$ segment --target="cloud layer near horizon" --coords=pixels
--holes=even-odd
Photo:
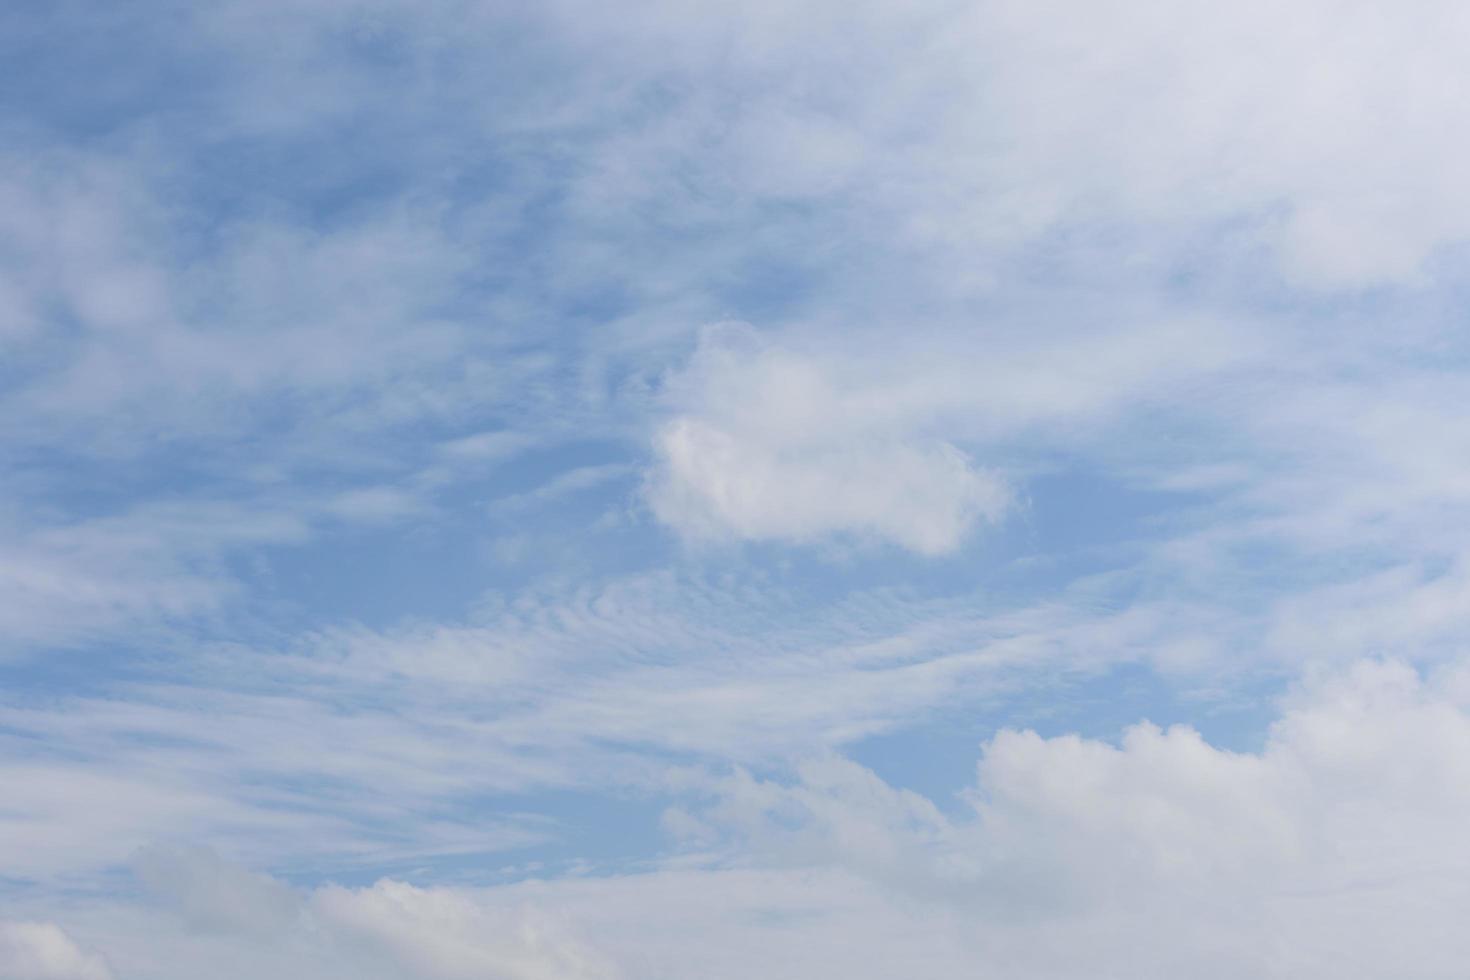
[[[979,962],[994,977],[1079,976],[1099,962],[1140,977],[1337,976],[1453,976],[1466,951],[1457,926],[1470,857],[1460,833],[1470,793],[1470,704],[1463,668],[1426,681],[1402,664],[1362,663],[1293,694],[1259,753],[1216,750],[1187,727],[1132,726],[1118,743],[1002,730],[984,747],[964,813],[952,814],[838,756],[811,757],[786,781],[757,779],[742,770],[726,777],[684,777],[697,796],[663,820],[700,858],[638,873],[479,887],[417,886],[388,878],[367,886],[294,889],[199,850],[150,850],[136,860],[152,898],[146,931],[129,933],[137,911],[96,908],[82,927],[114,950],[118,971],[172,979],[206,969],[223,979],[261,975],[468,978],[678,977],[696,964],[702,975],[796,977],[827,970],[876,979],[920,964],[931,977],[969,976]],[[11,923],[4,934],[24,964],[5,976],[80,979],[112,975],[53,927]]]

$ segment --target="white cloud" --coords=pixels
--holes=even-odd
[[[174,623],[217,611],[238,593],[238,582],[220,570],[217,557],[228,550],[302,540],[309,530],[298,512],[231,502],[199,501],[149,504],[73,522],[57,522],[44,508],[4,516],[0,529],[0,658],[82,643],[129,630],[134,636],[155,635],[162,624]]]
[[[327,886],[314,894],[311,907],[319,923],[374,950],[381,950],[400,964],[405,976],[450,980],[600,980],[617,974],[598,957],[561,933],[552,922],[525,909],[518,914],[483,906],[470,895],[450,889],[421,889],[401,882],[383,881],[369,888],[353,890]]]
[[[962,446],[972,445],[1003,463],[1088,445],[1103,455],[1118,449],[1102,436],[1161,401],[1218,383],[1230,371],[1260,359],[1271,346],[1248,327],[1226,328],[1212,321],[1159,313],[1116,327],[1066,328],[1041,339],[1004,324],[969,334],[943,329],[911,332],[901,339],[868,331],[797,330],[784,344],[740,324],[708,328],[688,365],[665,380],[664,404],[672,416],[657,430],[646,494],[656,516],[690,538],[816,541],[841,535],[887,540],[927,556],[954,551],[977,524],[999,521],[1012,505],[1014,492],[998,467],[979,464]]]
[[[1456,116],[1467,86],[1458,69],[1467,16],[1460,4],[1438,0],[1383,6],[1314,0],[1285,9],[1264,0],[1230,4],[990,0],[979,4],[754,4],[712,13],[670,0],[627,19],[588,17],[579,0],[559,4],[572,43],[588,45],[614,31],[622,57],[600,63],[625,85],[651,77],[685,81],[689,94],[651,124],[597,147],[598,175],[611,191],[650,202],[663,193],[698,214],[710,198],[728,203],[793,199],[819,203],[848,236],[881,238],[893,255],[913,248],[941,269],[940,289],[971,277],[992,282],[1004,257],[1061,228],[1101,223],[1148,228],[1150,247],[1165,247],[1182,228],[1215,229],[1232,222],[1244,251],[1264,248],[1295,285],[1332,289],[1419,282],[1434,251],[1470,235],[1470,201],[1452,167],[1466,145]],[[732,87],[744,96],[732,106],[721,99]]]
[[[956,446],[921,431],[923,420],[905,416],[905,406],[886,404],[880,392],[843,378],[815,358],[765,345],[741,327],[710,331],[685,373],[671,380],[676,399],[682,399],[686,413],[665,424],[656,437],[657,466],[647,488],[655,515],[689,537],[815,541],[838,533],[886,540],[931,556],[956,549],[977,521],[998,519],[1010,503],[1010,493],[1001,477],[978,468]]]
[[[899,727],[937,707],[998,700],[1006,691],[1043,689],[1116,663],[1173,654],[1181,633],[1222,641],[1219,622],[1192,609],[1134,608],[1114,614],[1105,595],[1092,590],[1019,610],[989,610],[985,596],[966,595],[947,602],[908,601],[882,591],[816,607],[794,600],[780,582],[660,574],[514,594],[472,626],[409,625],[386,631],[341,627],[305,637],[286,654],[237,647],[188,651],[177,662],[208,676],[43,699],[6,698],[0,709],[11,755],[0,762],[0,777],[28,790],[0,819],[0,863],[38,880],[101,872],[149,843],[214,843],[255,860],[304,868],[362,866],[396,857],[484,853],[539,844],[558,828],[484,802],[549,787],[660,789],[667,755],[767,765]],[[102,796],[108,807],[84,805]]]
[[[133,872],[147,888],[174,907],[191,927],[211,931],[269,935],[288,930],[300,914],[300,899],[290,888],[276,880],[224,860],[207,847],[173,848],[153,846],[138,852],[133,859]]]
[[[1470,948],[1455,922],[1469,891],[1470,851],[1460,830],[1470,793],[1470,719],[1461,672],[1428,683],[1403,665],[1368,663],[1314,682],[1293,700],[1258,754],[1214,749],[1189,728],[1131,727],[1118,745],[1070,736],[1043,738],[1028,732],[1001,732],[985,746],[968,817],[946,818],[910,793],[888,787],[864,770],[838,759],[812,764],[789,786],[737,777],[725,783],[718,802],[691,817],[703,826],[722,826],[768,862],[843,869],[876,884],[897,904],[918,901],[964,932],[973,968],[998,977],[1177,976],[1377,977],[1392,974],[1450,978]]]
[[[112,980],[113,975],[102,957],[84,951],[57,925],[47,922],[0,920],[0,980]]]
[[[45,310],[68,327],[22,333],[15,345],[15,373],[5,391],[3,437],[12,446],[58,445],[83,458],[97,454],[129,456],[158,451],[160,440],[227,441],[249,432],[282,397],[307,399],[318,411],[296,417],[289,431],[352,426],[354,411],[379,426],[456,410],[469,393],[448,382],[441,371],[453,362],[463,387],[486,391],[459,324],[441,312],[465,263],[431,209],[393,208],[326,230],[256,217],[222,219],[217,239],[181,258],[191,230],[175,219],[153,159],[38,148],[32,158],[0,158],[0,250],[25,257],[25,278],[0,291],[0,301],[13,311]]]
[[[766,444],[688,418],[667,425],[657,440],[663,467],[651,492],[655,514],[691,537],[809,540],[844,532],[885,539],[922,554],[933,555],[955,550],[977,520],[996,520],[1009,502],[1010,493],[1000,478],[977,469],[961,451],[942,441],[916,445],[897,441],[858,438],[847,442],[824,442],[818,434],[791,431]]]
[[[153,847],[137,854],[133,869],[147,887],[169,906],[196,940],[230,942],[239,939],[284,950],[318,963],[323,959],[346,970],[357,968],[377,977],[389,963],[388,975],[436,980],[597,980],[613,976],[610,968],[559,928],[552,918],[531,908],[491,910],[452,888],[425,889],[389,879],[361,889],[329,885],[302,893],[267,875],[252,872],[203,848]]]
[[[1445,978],[1457,977],[1470,947],[1459,919],[1470,890],[1463,816],[1470,798],[1470,687],[1463,665],[1427,678],[1400,664],[1369,662],[1309,680],[1291,697],[1260,751],[1234,752],[1212,746],[1187,727],[1132,726],[1117,743],[1006,730],[985,744],[967,806],[942,808],[839,757],[814,758],[790,780],[682,775],[691,800],[677,826],[696,830],[703,849],[644,873],[471,888],[422,887],[388,879],[367,887],[321,886],[291,899],[281,885],[195,856],[176,859],[217,894],[205,903],[216,908],[288,907],[304,913],[215,917],[209,933],[184,937],[156,918],[142,931],[105,907],[81,919],[116,963],[154,956],[159,977],[188,976],[189,959],[230,948],[229,927],[274,961],[273,975],[462,978],[488,976],[532,980],[626,976],[727,978],[832,975],[878,980],[912,968],[938,978],[988,976],[1003,980],[1128,977]],[[222,959],[221,977],[248,976],[247,967]]]

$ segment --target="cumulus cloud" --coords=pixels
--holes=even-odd
[[[1009,501],[1009,492],[1000,478],[977,469],[962,451],[943,441],[915,445],[902,442],[859,439],[849,443],[824,444],[811,433],[788,433],[767,444],[687,418],[670,424],[660,434],[657,446],[664,468],[653,494],[654,510],[661,519],[692,536],[808,541],[844,531],[886,539],[921,554],[932,555],[954,550],[977,520],[998,518]]]
[[[1216,385],[1233,371],[1262,359],[1271,347],[1252,329],[1158,311],[1078,328],[1063,328],[1040,338],[1005,322],[970,332],[940,328],[893,337],[885,331],[845,331],[819,327],[777,335],[737,323],[709,326],[686,364],[665,378],[662,404],[667,414],[654,436],[655,459],[645,488],[655,515],[688,537],[810,542],[842,535],[885,540],[927,556],[956,550],[977,526],[1003,520],[1018,495],[1003,467],[1042,449],[1110,452],[1112,442],[1092,440],[1159,402]]]
[[[472,895],[449,889],[422,889],[400,882],[384,881],[365,889],[323,888],[314,895],[311,908],[320,923],[388,955],[401,965],[405,976],[453,980],[602,980],[618,975],[598,957],[560,932],[549,918],[524,909],[514,913],[477,903]]]
[[[113,974],[100,956],[83,950],[57,925],[47,922],[0,920],[0,977],[4,980],[112,980]]]
[[[698,414],[682,415],[667,423],[657,435],[658,468],[649,484],[650,502],[659,518],[690,537],[811,541],[843,533],[886,540],[921,554],[934,555],[954,550],[977,522],[998,520],[1010,503],[1011,493],[1000,475],[981,469],[955,445],[921,432],[922,421],[893,414],[874,390],[845,385],[813,357],[762,345],[750,334],[737,328],[712,333],[676,387],[693,395]]]
[[[1470,852],[1459,829],[1470,797],[1470,721],[1463,673],[1453,670],[1431,683],[1401,664],[1370,662],[1318,679],[1295,697],[1258,753],[1214,748],[1188,727],[1133,726],[1117,744],[1070,736],[1044,738],[1030,732],[1002,731],[985,746],[967,815],[949,817],[847,761],[814,762],[790,785],[736,776],[697,819],[705,831],[721,825],[770,861],[840,868],[874,883],[897,901],[917,901],[948,914],[970,936],[973,965],[1001,977],[1072,977],[1106,972],[1155,976],[1453,976],[1468,948],[1454,922],[1469,893]]]
[[[624,976],[604,955],[578,938],[555,906],[509,893],[488,901],[483,890],[417,886],[388,878],[361,888],[327,885],[301,890],[228,861],[205,849],[157,847],[138,855],[133,869],[161,903],[150,909],[106,910],[88,922],[116,952],[119,975],[167,978],[197,976],[201,969],[230,980],[272,975],[292,980],[320,977],[369,977],[375,980],[612,980]],[[0,924],[0,978],[7,980],[113,980],[100,958],[82,955],[57,927],[45,923]],[[11,961],[19,972],[4,972]]]
[[[1076,978],[1110,974],[1143,977],[1454,977],[1470,950],[1458,919],[1470,892],[1463,818],[1470,796],[1470,681],[1462,664],[1427,677],[1400,663],[1370,661],[1308,680],[1292,695],[1258,751],[1233,751],[1212,745],[1187,726],[1132,725],[1117,742],[1008,729],[987,742],[961,806],[926,799],[838,756],[817,757],[788,779],[686,774],[682,815],[667,822],[697,849],[676,862],[642,873],[471,888],[424,887],[389,879],[364,887],[324,886],[298,894],[299,918],[226,916],[190,942],[198,956],[226,941],[230,929],[279,954],[277,975],[466,978],[681,978],[695,965],[708,977],[841,975],[876,980],[917,964],[933,977]],[[233,900],[208,899],[213,908],[244,908],[288,891],[264,878],[188,853],[170,859]],[[169,930],[154,924],[149,935],[162,977],[172,977]]]

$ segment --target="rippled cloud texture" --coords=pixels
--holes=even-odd
[[[1469,9],[1458,3],[1236,2],[589,3],[361,0],[70,3],[18,0],[0,16],[0,980],[547,980],[728,978],[1463,977],[1470,889],[1470,333],[1462,324],[1470,244]]]

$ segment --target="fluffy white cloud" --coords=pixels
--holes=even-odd
[[[708,328],[689,363],[665,379],[664,404],[672,415],[657,431],[647,493],[655,515],[687,536],[808,542],[838,535],[883,539],[928,556],[953,551],[977,524],[1001,520],[1014,501],[1010,483],[997,468],[980,466],[960,445],[977,444],[1013,460],[1018,440],[1059,450],[1108,430],[1125,413],[1217,380],[1225,371],[1260,358],[1268,348],[1251,330],[1161,314],[1119,327],[1061,331],[1042,339],[1004,325],[970,334],[943,330],[915,333],[898,342],[869,333],[808,329],[785,344],[744,325],[724,324]]]
[[[914,407],[876,387],[871,378],[843,377],[842,365],[823,362],[814,356],[770,346],[742,326],[710,330],[691,364],[671,381],[672,398],[684,412],[665,424],[656,437],[657,469],[651,474],[647,491],[656,516],[690,538],[812,541],[839,534],[886,540],[922,554],[935,555],[955,549],[977,521],[998,519],[1010,502],[1010,491],[1000,476],[980,469],[956,446],[923,431],[928,406]]]
[[[622,975],[608,960],[579,939],[555,907],[506,891],[503,901],[487,900],[484,890],[418,886],[387,879],[365,887],[321,886],[302,890],[225,860],[204,847],[153,847],[136,856],[133,869],[152,898],[148,902],[70,912],[84,930],[113,955],[114,973],[123,978],[179,978],[207,974],[231,980],[276,976],[286,979],[367,977],[376,980],[611,980]],[[7,933],[0,930],[0,977],[4,980],[113,980],[97,957],[81,957],[56,926],[21,923],[15,948],[39,950],[37,963],[54,964],[53,972],[6,973],[4,953]],[[85,972],[94,962],[103,973]]]
[[[918,553],[932,555],[954,550],[977,520],[998,518],[1011,498],[1001,479],[977,469],[962,452],[944,441],[917,444],[860,437],[832,445],[816,433],[791,431],[765,443],[690,418],[668,424],[657,440],[663,467],[652,495],[657,516],[691,536],[808,541],[841,531],[887,539]]]
[[[1470,678],[1461,666],[1427,678],[1400,664],[1371,662],[1311,680],[1292,696],[1259,752],[1234,752],[1211,746],[1190,728],[1135,725],[1118,742],[1004,731],[985,745],[966,808],[942,807],[839,757],[812,760],[791,780],[687,777],[684,784],[699,799],[669,821],[702,849],[649,873],[476,888],[421,887],[398,881],[297,892],[189,851],[168,858],[179,897],[211,892],[210,907],[288,910],[290,915],[216,916],[189,939],[158,919],[145,932],[108,926],[105,910],[88,927],[115,962],[157,961],[149,976],[187,976],[188,958],[227,948],[232,931],[275,958],[275,975],[464,978],[678,978],[697,966],[709,978],[839,976],[876,980],[915,966],[934,977],[1077,978],[1098,976],[1342,978],[1457,977],[1470,945],[1458,920],[1470,893],[1470,854],[1462,830],[1470,792]]]
[[[729,829],[768,861],[843,868],[881,887],[896,902],[916,901],[949,915],[968,936],[974,966],[999,977],[1170,976],[1376,977],[1388,974],[1453,977],[1470,946],[1455,922],[1469,894],[1470,853],[1460,827],[1470,799],[1470,724],[1464,673],[1454,670],[1429,683],[1401,664],[1368,663],[1310,684],[1275,725],[1261,752],[1239,753],[1213,748],[1187,727],[1133,726],[1117,745],[1071,736],[1044,738],[1028,732],[1002,732],[985,747],[968,817],[947,818],[910,793],[890,788],[865,771],[840,759],[814,763],[791,785],[734,778],[692,827]]]
[[[0,920],[0,980],[112,980],[113,975],[102,957],[82,950],[58,925],[47,922]]]
[[[422,889],[400,882],[384,881],[365,889],[322,888],[313,896],[311,908],[319,924],[385,954],[400,964],[405,976],[452,980],[599,980],[616,975],[608,963],[562,934],[552,921],[529,910],[513,912],[476,902],[473,895],[449,889]]]

